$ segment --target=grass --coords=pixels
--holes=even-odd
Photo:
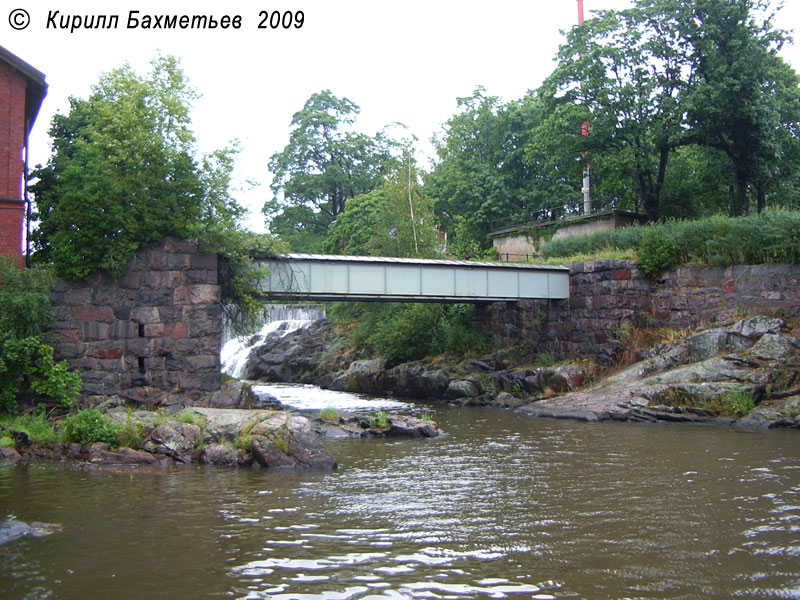
[[[247,452],[251,451],[252,447],[252,442],[250,433],[248,430],[247,432],[243,431],[236,438],[233,443],[234,448]]]
[[[41,445],[46,445],[55,443],[58,438],[53,424],[47,420],[43,414],[33,413],[15,416],[8,415],[0,416],[0,424],[11,430],[24,432],[30,438],[31,442]]]
[[[380,410],[374,415],[376,416],[369,418],[370,426],[377,429],[386,429],[389,425],[389,416],[384,410]]]
[[[139,448],[144,441],[145,437],[142,430],[143,424],[134,420],[129,417],[124,425],[117,426],[115,434],[118,446],[123,447],[127,447],[135,449]]]
[[[270,441],[287,456],[290,454],[289,444],[288,439],[288,432],[284,432],[283,434],[278,434],[276,433],[270,436]]]
[[[720,414],[726,416],[743,417],[755,408],[755,404],[753,400],[753,391],[745,388],[735,390],[731,391],[724,395],[720,400]]]
[[[325,421],[333,423],[338,423],[340,420],[340,414],[338,410],[332,407],[326,407],[319,412],[319,418]]]
[[[638,256],[635,250],[629,249],[622,250],[620,249],[604,248],[591,252],[581,252],[570,254],[563,256],[556,256],[544,258],[536,257],[529,261],[537,264],[550,265],[559,265],[611,259],[628,260],[638,260]]]
[[[189,408],[184,408],[175,416],[175,420],[182,423],[191,424],[201,428],[205,427],[207,421],[205,417]]]

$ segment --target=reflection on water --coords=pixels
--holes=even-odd
[[[0,549],[0,598],[174,598],[207,597],[301,599],[438,598],[800,598],[800,446],[796,432],[745,433],[723,428],[621,424],[587,424],[527,418],[499,410],[427,408],[450,435],[434,440],[335,440],[328,444],[341,466],[336,473],[293,473],[198,467],[144,470],[90,471],[39,465],[0,468],[0,514],[13,513],[22,519],[62,522],[66,531],[58,537],[21,541]]]

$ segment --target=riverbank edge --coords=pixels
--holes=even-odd
[[[514,410],[531,417],[575,419],[590,422],[617,421],[733,425],[746,428],[800,428],[800,340],[792,334],[800,329],[796,323],[774,317],[761,315],[669,334],[679,338],[637,351],[630,339],[620,343],[631,360],[629,366],[599,367],[586,359],[555,364],[546,356],[536,355],[526,348],[509,348],[479,359],[441,357],[392,366],[381,358],[365,357],[363,351],[351,349],[345,354],[335,326],[324,320],[282,338],[266,338],[262,347],[254,349],[248,370],[268,382],[312,383],[327,389],[368,394],[423,399],[458,406],[488,406]]]
[[[372,418],[361,415],[314,417],[283,409],[187,407],[178,413],[125,409],[119,406],[105,413],[104,418],[115,427],[142,435],[141,443],[112,445],[105,441],[38,444],[25,439],[24,432],[13,432],[17,440],[15,447],[0,448],[0,464],[39,460],[79,463],[93,465],[128,465],[167,466],[196,463],[212,465],[280,469],[303,469],[336,470],[339,464],[322,440],[328,438],[432,438],[444,435],[437,423],[429,419],[380,413]],[[250,386],[241,382],[229,386],[239,390],[242,397],[251,396]],[[262,397],[261,402],[270,402]]]

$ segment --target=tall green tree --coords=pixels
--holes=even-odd
[[[271,187],[274,197],[263,206],[271,231],[290,242],[295,250],[309,251],[318,249],[331,222],[343,211],[348,200],[358,195],[368,193],[380,185],[392,166],[395,143],[381,131],[373,136],[353,131],[352,127],[360,110],[358,106],[347,98],[338,98],[328,89],[312,95],[292,118],[289,142],[284,149],[270,157],[269,168],[274,175]]]
[[[570,31],[558,54],[558,65],[539,90],[547,114],[528,151],[552,157],[552,170],[570,173],[575,197],[579,197],[580,182],[578,168],[585,162],[590,162],[598,179],[618,189],[608,195],[614,199],[633,198],[633,208],[643,208],[650,219],[655,220],[661,216],[661,197],[671,152],[683,142],[683,116],[678,97],[684,88],[691,85],[695,77],[673,15],[682,9],[682,3],[676,0],[637,1],[634,8],[621,11],[600,11],[591,19]],[[583,122],[589,122],[588,135],[581,134]]]
[[[770,190],[789,197],[785,183],[796,179],[798,92],[797,75],[776,55],[786,37],[772,26],[769,0],[636,0],[632,9],[620,11],[598,11],[593,18],[571,30],[558,55],[558,66],[539,91],[547,115],[537,130],[528,153],[546,156],[554,177],[567,177],[577,197],[580,184],[578,165],[587,160],[593,165],[593,194],[604,202],[611,198],[644,210],[651,219],[683,212],[683,195],[692,188],[709,190],[707,184],[725,172],[736,193],[735,213],[744,214],[749,210],[749,195],[755,192],[762,207]],[[698,177],[691,183],[683,177],[670,177],[668,170],[678,148],[694,144],[695,150],[681,153],[681,173]],[[716,211],[728,207],[729,193],[718,194]],[[581,135],[581,123],[589,122],[588,136]],[[690,158],[698,159],[694,165],[685,163]]]
[[[190,104],[197,96],[187,81],[175,58],[167,56],[155,59],[147,76],[138,76],[128,64],[103,74],[88,99],[70,98],[70,112],[53,118],[50,133],[53,139],[53,153],[47,165],[33,174],[38,180],[33,187],[39,224],[33,236],[38,261],[53,263],[59,275],[80,280],[99,268],[120,271],[137,249],[166,235],[188,237],[199,236],[207,228],[234,228],[242,210],[227,192],[235,151],[232,147],[203,158],[202,167],[195,158],[194,138],[190,128]]]
[[[434,201],[435,211],[449,237],[454,234],[458,218],[462,217],[471,236],[488,246],[487,233],[501,224],[512,224],[518,216],[552,203],[552,198],[558,196],[561,182],[543,178],[538,162],[526,160],[525,149],[530,140],[531,133],[538,125],[541,113],[541,106],[533,95],[503,105],[498,97],[487,94],[485,88],[478,86],[470,97],[458,98],[458,112],[447,121],[440,137],[434,139],[437,153],[437,161],[431,174],[426,180],[426,192]]]
[[[760,207],[764,205],[766,191],[770,183],[785,174],[784,160],[795,153],[800,112],[798,77],[777,54],[785,40],[785,34],[772,26],[773,15],[768,0],[695,0],[692,4],[692,12],[681,21],[682,35],[691,45],[698,78],[697,83],[685,97],[684,105],[687,112],[690,137],[695,141],[722,151],[730,161],[737,192],[736,213],[746,215],[750,208],[750,189],[755,190]]]

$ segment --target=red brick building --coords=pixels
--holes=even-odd
[[[0,46],[0,255],[21,257],[25,214],[24,181],[27,167],[25,158],[28,136],[47,90],[45,75]]]

